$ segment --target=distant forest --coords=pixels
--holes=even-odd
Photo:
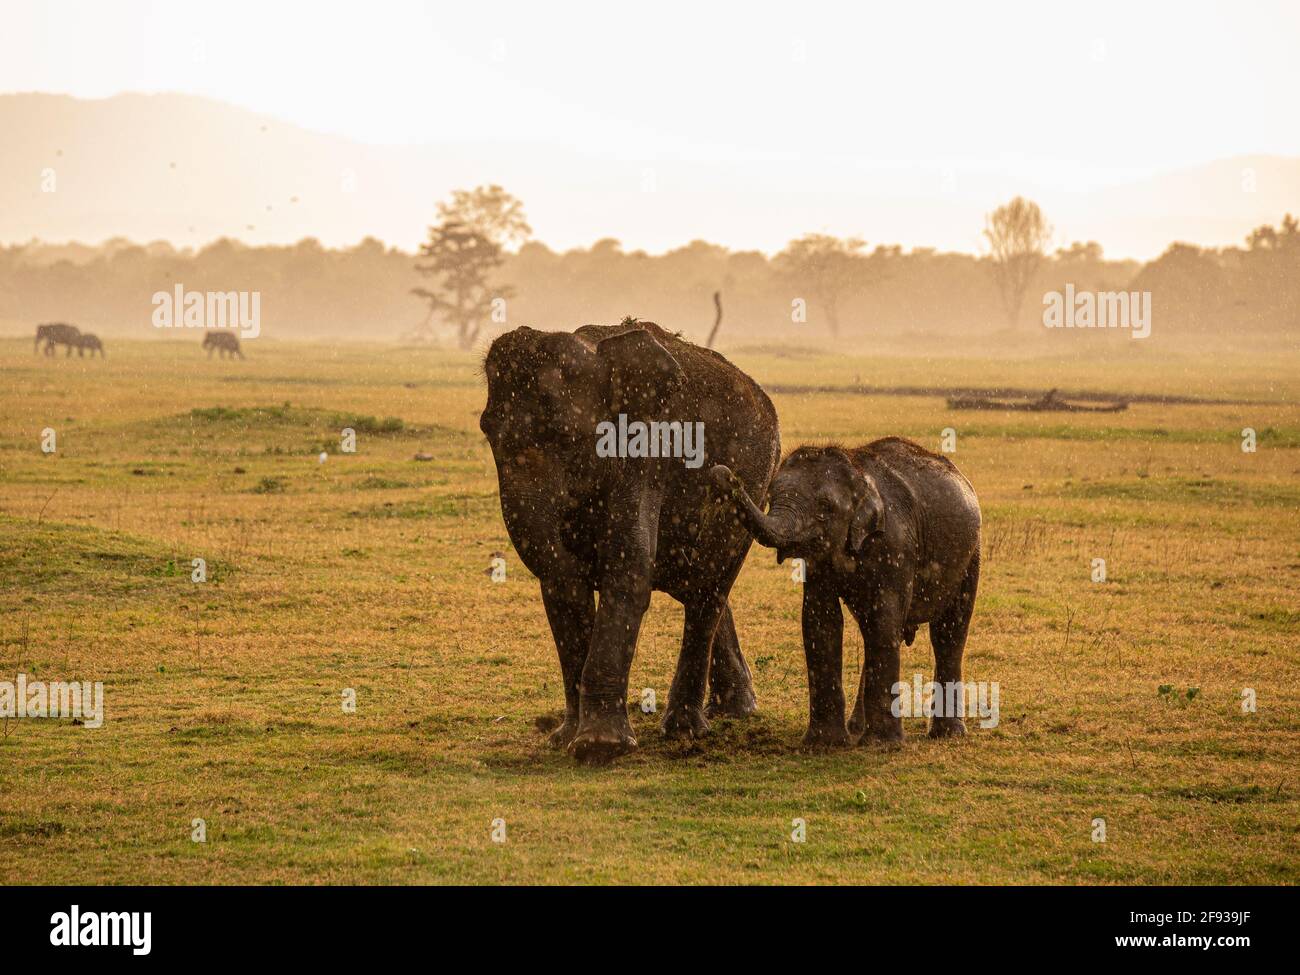
[[[615,322],[628,315],[653,320],[702,344],[714,323],[713,293],[721,291],[724,313],[718,347],[761,341],[859,345],[881,336],[1007,334],[1008,324],[987,257],[854,243],[848,276],[795,260],[799,241],[777,256],[729,249],[699,241],[661,255],[624,251],[617,241],[605,238],[588,248],[558,253],[533,240],[505,254],[496,274],[509,294],[503,321],[485,325],[479,340],[524,323],[540,328],[572,328],[588,322]],[[290,246],[251,246],[224,238],[198,250],[178,250],[164,241],[141,245],[117,238],[97,246],[32,243],[0,248],[0,329],[9,334],[28,332],[39,322],[63,320],[106,335],[153,338],[151,296],[180,284],[194,291],[261,291],[263,336],[275,339],[323,338],[388,341],[450,339],[418,295],[417,256],[368,238],[347,249],[327,249],[311,238]],[[1152,291],[1155,340],[1213,334],[1272,341],[1300,336],[1300,233],[1289,215],[1276,227],[1260,227],[1239,247],[1211,250],[1177,242],[1151,263],[1106,260],[1099,244],[1078,243],[1045,255],[1037,265],[1016,328],[1041,333],[1042,294],[1050,290]],[[806,303],[806,322],[792,322],[792,301]]]

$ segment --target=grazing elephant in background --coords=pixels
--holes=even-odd
[[[237,356],[244,359],[238,338],[229,332],[208,332],[203,339],[202,347],[208,351],[208,357],[211,358],[214,350],[219,351],[219,357],[225,359],[228,352],[232,357]]]
[[[46,323],[37,326],[35,339],[34,352],[38,349],[42,340],[46,342],[44,353],[48,355],[53,355],[55,346],[61,344],[67,346],[67,356],[71,357],[72,349],[78,345],[78,340],[81,334],[79,329],[75,326],[63,323]]]
[[[912,643],[918,626],[928,623],[935,657],[935,682],[945,687],[962,681],[962,658],[979,578],[981,513],[973,487],[950,461],[909,441],[891,436],[854,449],[831,447],[798,447],[782,464],[771,482],[769,512],[764,514],[746,490],[745,484],[723,465],[709,472],[759,542],[777,550],[778,563],[791,556],[806,560],[802,623],[809,682],[810,718],[804,745],[844,745],[855,735],[861,742],[902,740],[902,720],[890,710],[899,676],[900,642]],[[860,626],[866,657],[853,716],[846,732],[841,657],[843,622],[842,599]],[[961,715],[934,716],[929,733],[933,737],[966,733]]]
[[[550,740],[582,762],[606,762],[637,746],[625,711],[629,674],[640,627],[653,590],[666,592],[685,606],[682,647],[661,728],[670,737],[696,737],[707,732],[705,688],[709,682],[708,714],[743,716],[756,709],[750,673],[740,650],[727,597],[752,541],[733,513],[714,499],[706,465],[725,462],[754,496],[763,497],[780,453],[777,416],[761,387],[717,353],[692,345],[652,323],[628,319],[618,326],[589,325],[572,332],[543,332],[522,326],[495,339],[484,360],[489,399],[479,421],[495,458],[504,523],[523,563],[540,579],[542,599],[560,659],[565,695],[565,720]]]
[[[97,336],[92,333],[82,333],[77,339],[78,357],[83,356],[86,350],[89,350],[92,358],[97,350],[102,358],[107,358],[102,342]]]

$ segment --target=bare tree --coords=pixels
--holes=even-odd
[[[713,300],[715,307],[715,321],[709,334],[706,344],[706,348],[712,349],[718,333],[721,323],[723,314],[721,300],[721,292],[716,290],[713,294]]]
[[[1043,259],[1052,232],[1038,205],[1021,197],[1017,197],[986,216],[984,235],[989,244],[992,273],[1011,329],[1017,327],[1025,295]]]

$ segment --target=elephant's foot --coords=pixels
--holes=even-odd
[[[806,733],[801,743],[801,747],[805,749],[822,749],[846,747],[852,742],[842,720],[833,721],[810,723]]]
[[[706,713],[707,717],[722,717],[743,718],[757,712],[757,702],[751,686],[746,684],[718,690],[711,688],[709,701]]]
[[[632,732],[624,703],[620,701],[616,708],[593,708],[585,705],[575,734],[567,746],[568,752],[581,763],[597,765],[606,763],[637,748],[638,744]]]
[[[875,724],[868,723],[855,742],[860,746],[868,746],[872,745],[888,747],[897,747],[903,743],[905,737],[901,720],[894,720],[887,722]]]
[[[671,739],[698,739],[704,737],[709,731],[710,725],[702,709],[698,706],[684,705],[674,705],[671,701],[659,726],[665,737]]]
[[[578,716],[576,710],[566,710],[565,716],[562,722],[548,737],[549,746],[556,749],[567,749],[576,736],[578,729]]]
[[[933,717],[928,732],[929,737],[934,738],[959,737],[967,735],[967,730],[963,719],[958,717]]]

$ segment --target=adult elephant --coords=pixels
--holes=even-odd
[[[78,347],[78,343],[81,333],[77,327],[66,323],[48,323],[38,325],[36,332],[34,351],[38,350],[41,342],[46,341],[45,355],[53,355],[55,346],[59,344],[67,345],[67,356],[71,356],[74,347]]]
[[[705,682],[709,681],[708,714],[744,716],[756,709],[750,674],[740,650],[727,598],[752,540],[729,506],[716,504],[706,473],[714,463],[725,463],[756,497],[764,497],[780,453],[777,416],[761,387],[717,353],[693,345],[651,323],[628,320],[617,326],[588,325],[570,333],[518,328],[494,340],[484,362],[489,397],[480,422],[496,461],[504,522],[519,556],[540,581],[543,601],[560,660],[566,703],[564,723],[550,738],[582,762],[606,762],[636,747],[626,710],[628,677],[641,623],[653,589],[665,592],[684,604],[685,620],[682,647],[661,728],[666,735],[695,737],[706,733]],[[635,423],[678,424],[681,431],[702,429],[703,445],[688,456],[660,456],[674,451],[637,448]],[[597,450],[605,421],[635,432],[617,451]]]

